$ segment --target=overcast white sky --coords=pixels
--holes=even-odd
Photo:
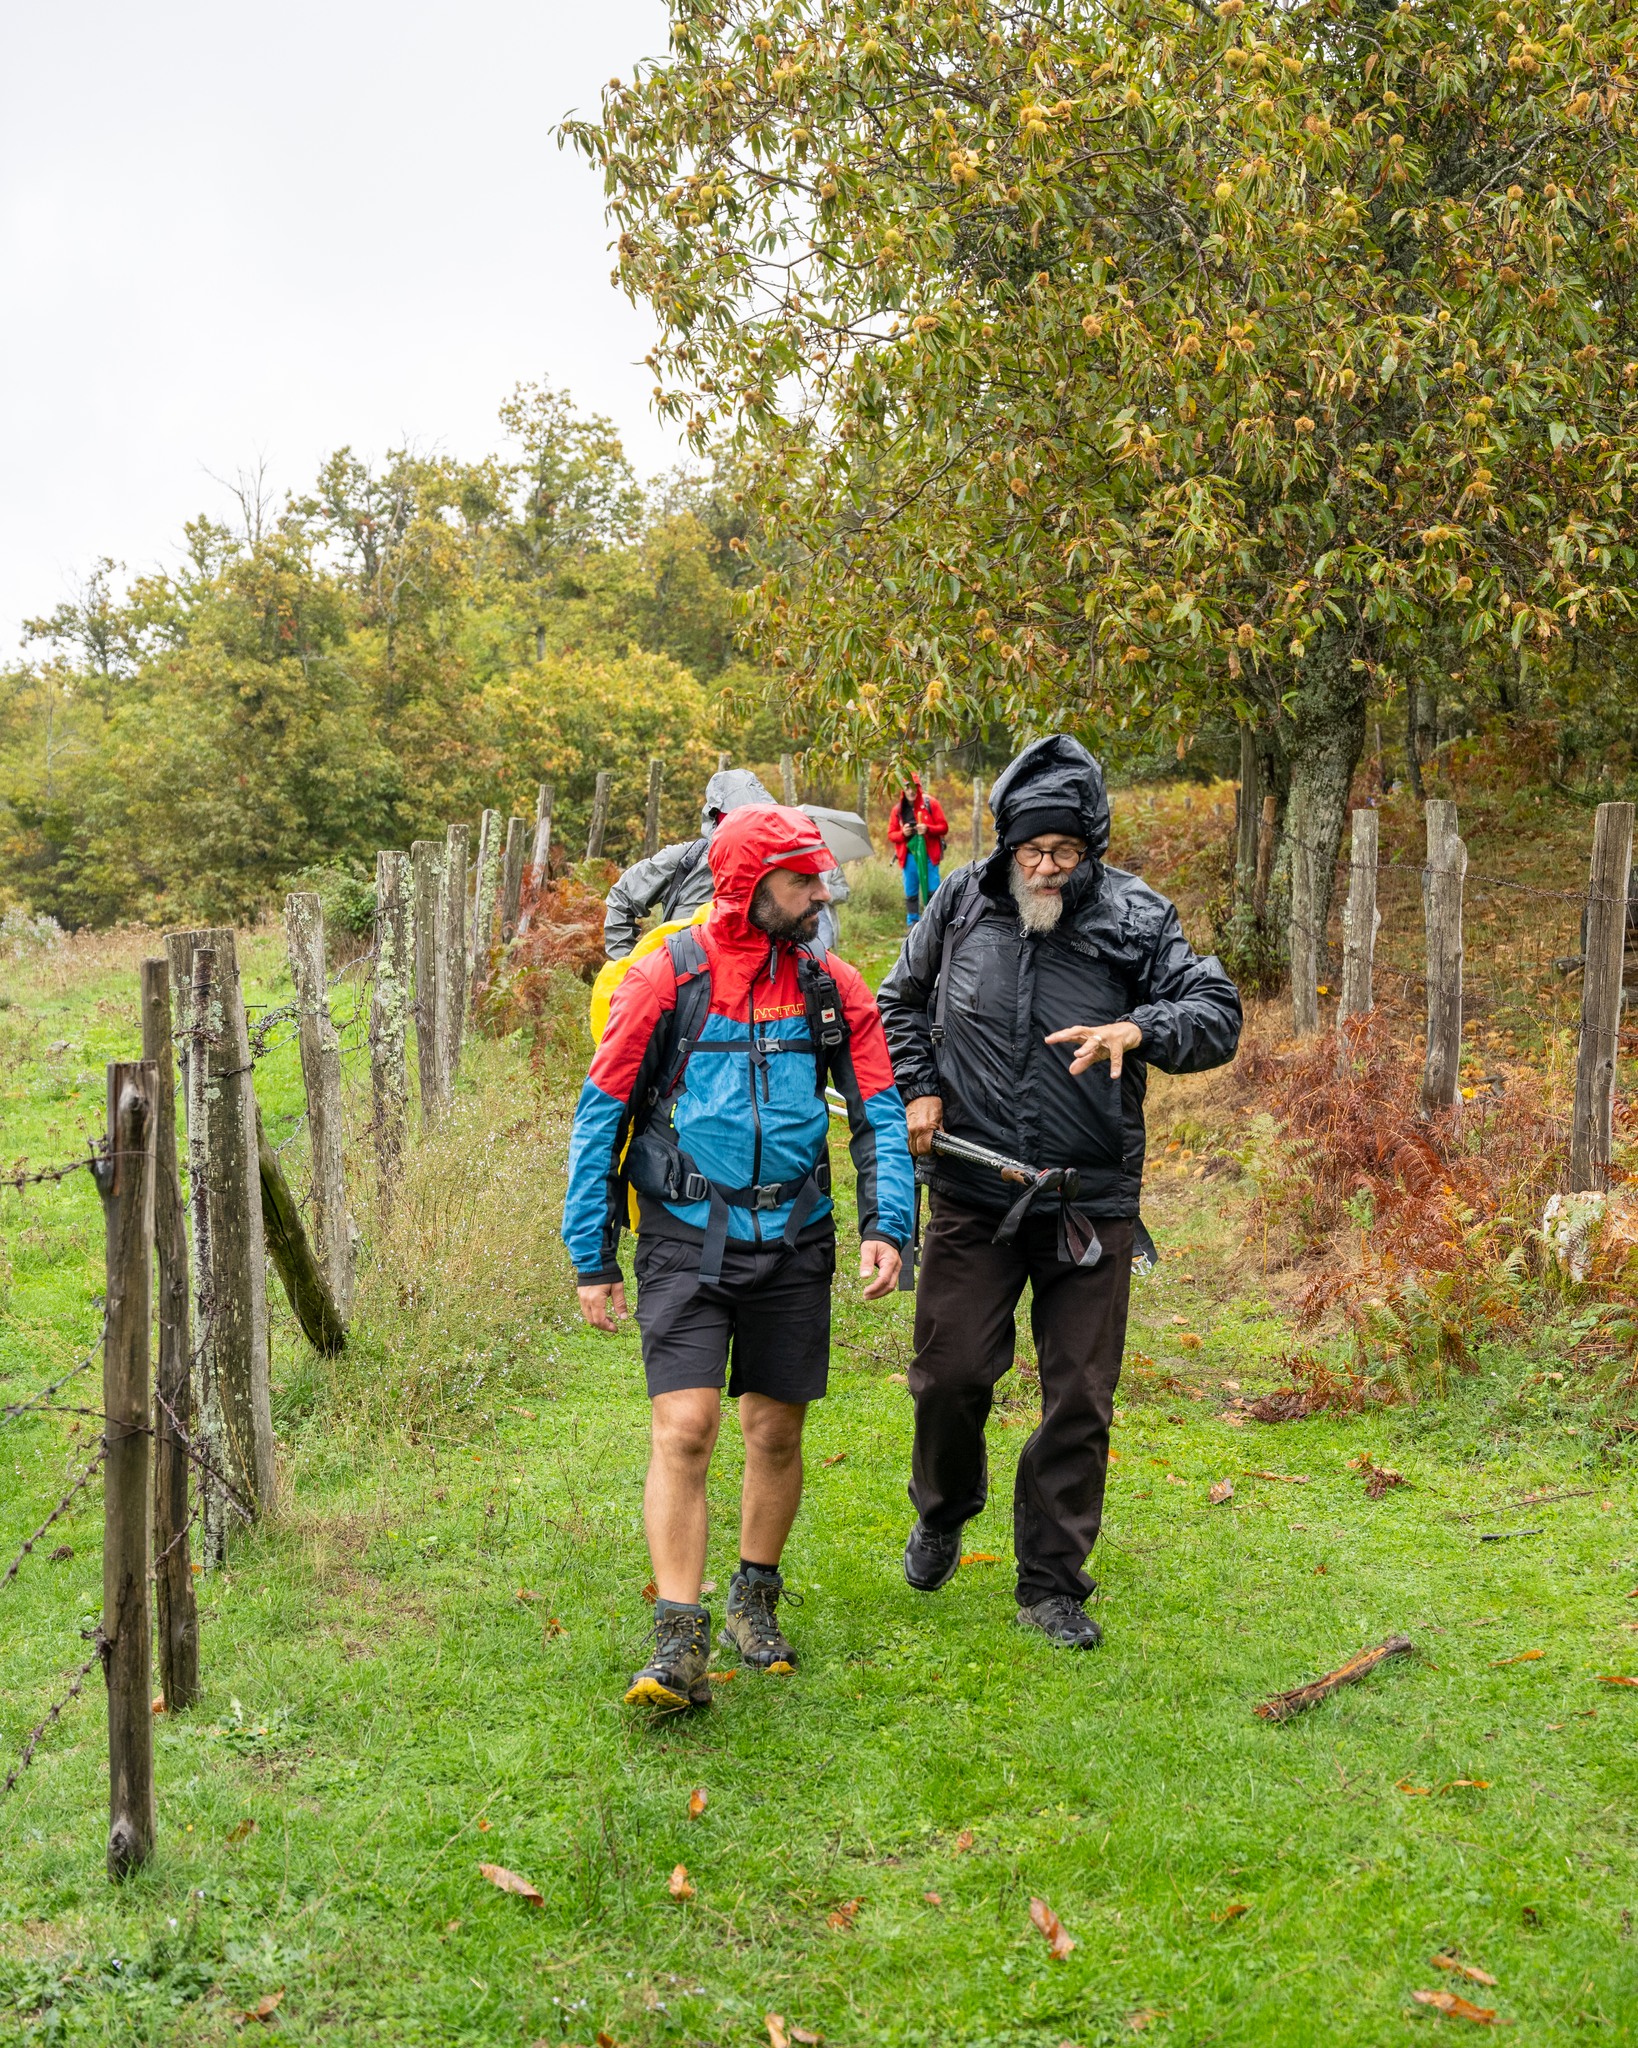
[[[101,553],[137,572],[174,558],[185,518],[231,508],[217,483],[264,456],[277,491],[308,484],[324,454],[345,442],[373,456],[405,441],[470,456],[500,445],[495,408],[516,381],[545,377],[616,421],[641,472],[670,467],[680,450],[648,411],[650,322],[610,286],[600,178],[580,156],[559,151],[549,130],[567,110],[596,113],[600,84],[667,46],[666,0],[283,0],[277,7],[234,0],[48,0],[30,7],[13,0],[0,17],[0,661],[13,655],[22,619],[54,608]]]

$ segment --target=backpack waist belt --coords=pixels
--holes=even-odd
[[[730,1186],[702,1174],[691,1157],[649,1133],[633,1141],[626,1165],[627,1176],[639,1192],[664,1201],[688,1205],[706,1200],[709,1208],[699,1276],[702,1284],[720,1283],[730,1206],[763,1213],[791,1204],[791,1211],[780,1237],[782,1244],[791,1249],[816,1208],[831,1191],[830,1161],[826,1154],[808,1174],[781,1182]]]

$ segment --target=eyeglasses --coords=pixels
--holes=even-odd
[[[1030,869],[1037,869],[1048,864],[1060,870],[1071,870],[1081,862],[1085,853],[1084,846],[1068,843],[1045,849],[1027,841],[1014,849],[1015,858]]]

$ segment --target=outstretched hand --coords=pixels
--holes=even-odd
[[[585,1322],[592,1327],[613,1333],[617,1322],[627,1316],[623,1281],[581,1287],[577,1289],[580,1308]]]
[[[1049,1035],[1044,1039],[1047,1045],[1073,1043],[1079,1046],[1069,1068],[1071,1075],[1079,1075],[1101,1060],[1108,1059],[1112,1079],[1121,1076],[1124,1053],[1137,1049],[1142,1043],[1142,1031],[1134,1022],[1124,1020],[1104,1025],[1075,1025]]]

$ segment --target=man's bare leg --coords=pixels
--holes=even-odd
[[[645,1526],[658,1598],[692,1605],[700,1602],[707,1543],[707,1476],[720,1425],[721,1397],[716,1388],[691,1388],[660,1394],[651,1401],[651,1455],[644,1495]]]
[[[740,1554],[744,1559],[770,1567],[777,1567],[800,1504],[803,1481],[801,1442],[806,1404],[790,1404],[749,1392],[740,1397],[740,1422],[745,1445],[745,1464],[742,1491]]]

